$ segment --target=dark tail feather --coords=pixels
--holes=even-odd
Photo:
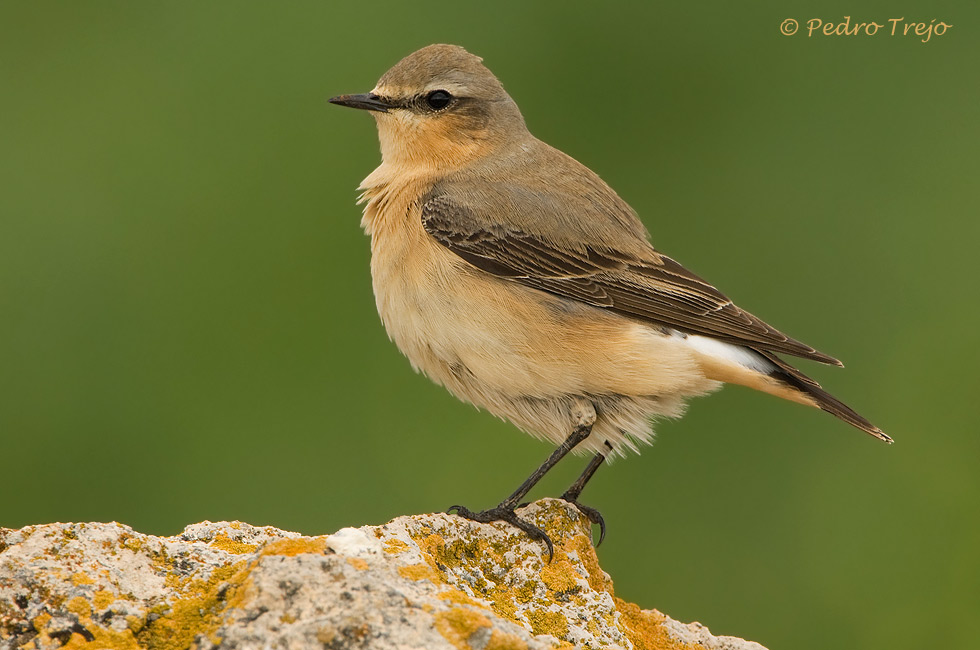
[[[755,351],[776,365],[779,369],[770,375],[812,398],[818,407],[859,429],[887,443],[892,443],[893,439],[845,404],[826,391],[816,382],[774,354],[766,351],[757,350]]]

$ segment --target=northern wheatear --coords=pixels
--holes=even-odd
[[[686,398],[710,393],[724,382],[739,384],[824,410],[882,440],[892,442],[887,435],[777,355],[784,354],[841,366],[839,361],[789,337],[733,304],[718,290],[654,248],[634,211],[590,169],[531,135],[517,106],[480,58],[454,45],[431,45],[409,55],[384,74],[371,93],[333,97],[331,103],[372,111],[378,127],[383,163],[361,183],[365,205],[362,225],[371,238],[371,271],[378,310],[389,335],[416,368],[460,398],[509,421],[525,431],[560,446],[506,501],[481,513],[454,506],[459,515],[478,521],[507,521],[552,547],[544,532],[516,515],[514,509],[541,477],[571,449],[595,454],[584,473],[562,496],[602,527],[600,513],[576,501],[583,487],[608,454],[622,454],[652,440],[651,418],[682,415]]]

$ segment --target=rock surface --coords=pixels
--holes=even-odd
[[[193,524],[176,537],[146,536],[120,524],[84,523],[29,526],[19,530],[0,529],[0,648],[113,648],[165,650],[196,648],[428,649],[523,650],[572,647],[642,649],[765,650],[761,645],[731,637],[714,637],[701,624],[681,624],[654,610],[643,610],[614,596],[610,578],[599,566],[592,547],[588,523],[564,501],[542,500],[525,508],[521,514],[546,530],[555,542],[555,559],[549,564],[543,547],[506,524],[483,525],[442,514],[399,517],[385,525],[343,529],[332,535],[315,537],[237,522]]]

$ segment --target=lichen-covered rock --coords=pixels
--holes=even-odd
[[[93,648],[172,650],[191,648],[254,648],[526,650],[575,647],[657,649],[764,650],[760,645],[730,637],[714,637],[700,624],[683,625],[654,610],[645,610],[614,597],[611,579],[600,568],[592,547],[588,522],[564,501],[544,500],[527,506],[521,514],[546,530],[555,542],[555,558],[548,564],[543,546],[505,524],[484,525],[442,514],[401,517],[385,525],[343,529],[330,536],[314,537],[236,522],[192,524],[179,536],[163,538],[140,534],[121,524],[52,524],[0,530],[0,649]]]

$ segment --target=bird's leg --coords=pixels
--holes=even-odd
[[[597,453],[591,460],[577,480],[562,494],[561,498],[572,504],[593,523],[600,526],[600,537],[596,547],[601,544],[605,536],[606,528],[604,519],[599,511],[594,508],[579,503],[578,498],[585,486],[605,459],[605,454]],[[611,451],[612,447],[607,440],[604,445]]]
[[[467,519],[483,523],[489,523],[495,521],[505,521],[522,530],[532,538],[544,542],[549,552],[549,563],[553,557],[553,543],[546,533],[540,528],[516,515],[515,509],[524,497],[543,477],[555,465],[576,446],[590,435],[596,416],[593,404],[578,399],[572,412],[575,426],[572,432],[566,439],[509,497],[493,508],[479,512],[473,512],[463,506],[455,505],[449,508],[447,512],[451,513],[455,511],[457,515]]]

